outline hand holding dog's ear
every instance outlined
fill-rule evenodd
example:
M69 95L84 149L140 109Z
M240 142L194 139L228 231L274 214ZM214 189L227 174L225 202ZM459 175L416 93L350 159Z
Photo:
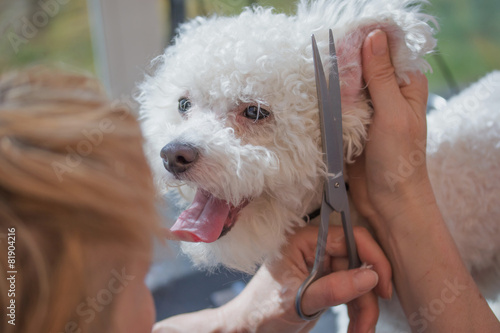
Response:
M368 138L364 152L353 165L348 166L349 182L355 204L361 214L369 218L376 215L389 222L393 216L399 213L394 209L399 207L399 200L405 196L424 197L431 188L426 167L425 149L426 141L426 107L428 90L426 76L419 72L406 73L411 83L398 82L392 63L386 34L380 30L376 30L368 35L363 46L363 75L369 91L374 111L373 118L368 133ZM417 161L409 167L403 164L410 159Z
M407 73L411 83L399 83L390 59L387 39L383 31L374 31L367 37L363 46L363 75L370 94L374 110L373 119L368 131L368 139L364 152L354 164L348 166L348 171L351 196L360 213L366 217L375 231L378 241L391 261L395 287L408 320L413 330L440 332L456 331L457 326L464 332L498 332L500 325L464 263L441 212L433 191L427 170L426 151L426 118L427 82L425 76L419 73ZM449 290L445 284L450 281L460 281L462 288L460 296L446 304L446 310L429 320L415 320L417 314L442 298L443 290ZM448 200L447 196L442 196L441 200Z

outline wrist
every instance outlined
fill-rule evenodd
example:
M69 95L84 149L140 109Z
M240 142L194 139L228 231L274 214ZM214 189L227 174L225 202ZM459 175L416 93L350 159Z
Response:
M217 318L217 323L214 332L233 333L240 332L244 332L246 327L248 326L246 322L248 319L244 317L246 312L241 303L236 299L227 303L220 307L212 310L214 311L213 316Z
M373 203L374 208L370 216L366 216L377 233L385 231L396 232L412 231L412 229L418 227L415 220L422 222L422 220L436 220L436 215L441 216L434 194L432 187L427 177L417 184L412 184L405 187L401 187L396 191L390 193L378 194Z
M272 283L262 284L262 267L242 292L232 300L218 308L214 309L216 314L218 323L216 332L232 333L243 332L265 332L264 328L269 316L273 316L274 312L270 310L263 313L261 306L269 303L268 299L271 295L271 290L268 289Z
M421 195L407 195L392 203L397 207L391 210L389 214L373 214L369 220L374 230L378 240L393 265L393 270L397 271L399 266L406 266L405 260L417 254L427 258L432 257L432 253L446 253L451 254L450 249L455 247L454 243L447 226L443 219L431 188L427 194L420 192Z
M246 287L238 296L218 309L218 313L219 322L226 323L220 332L291 332L300 332L307 323L297 317L293 306L296 292L292 289L288 283L279 282L268 269L265 263L259 270Z

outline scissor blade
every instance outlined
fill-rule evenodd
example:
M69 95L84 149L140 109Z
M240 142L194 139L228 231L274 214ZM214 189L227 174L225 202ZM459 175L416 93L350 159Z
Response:
M331 96L327 85L326 78L316 41L314 35L312 37L313 55L315 70L316 86L318 98L318 105L320 113L320 121L322 145L322 149L325 156L325 162L327 165L329 173L337 173L342 170L338 168L338 152L337 138L335 126L335 117L332 109L333 103L333 97Z
M316 87L318 99L318 104L320 119L321 139L322 143L322 147L323 153L325 157L325 163L329 164L326 158L327 154L327 140L325 134L325 122L331 124L331 119L325 119L325 108L329 108L329 102L327 97L329 92L328 92L325 74L322 63L315 37L316 36L312 35L312 44L314 65L315 73Z
M331 69L329 75L329 96L331 100L331 105L333 112L335 120L334 130L337 138L336 142L338 143L339 149L336 153L340 154L338 158L336 165L339 169L339 172L343 170L343 148L342 125L341 100L340 85L337 56L335 46L332 30L330 28L329 33L329 50L331 62Z
M336 76L338 71L334 45L333 36L330 29L330 54L333 62L329 77L331 87L327 86L325 74L314 34L312 37L313 55L316 78L316 88L318 95L318 105L320 113L321 139L324 154L328 172L330 174L337 175L333 178L341 177L343 169L343 156L342 152L343 148L342 137L342 117L340 109L340 86ZM333 202L331 184L335 179L326 182L326 201L331 204Z

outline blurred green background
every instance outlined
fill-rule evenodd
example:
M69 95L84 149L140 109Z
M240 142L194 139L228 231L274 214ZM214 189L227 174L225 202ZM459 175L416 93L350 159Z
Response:
M67 4L60 6L60 10L41 28L35 28L32 38L24 38L20 32L25 18L31 18L41 10L39 0L0 0L0 72L34 63L65 63L95 73L86 0L66 0ZM500 69L500 0L434 0L425 6L426 11L436 16L441 27L437 35L440 56L461 89L494 69ZM263 0L259 1L243 0L185 0L186 16L190 18L200 15L221 14L230 15L239 13L243 7L256 3L265 6L273 6L279 11L293 13L295 9L294 1L284 0ZM430 56L429 60L434 69L434 73L428 75L431 91L446 96L450 94L449 86L435 56ZM170 0L159 0L166 21L170 19Z

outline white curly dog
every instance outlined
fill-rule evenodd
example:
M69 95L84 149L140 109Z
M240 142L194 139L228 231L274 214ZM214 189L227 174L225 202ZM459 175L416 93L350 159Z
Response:
M140 97L142 124L147 143L146 148L160 188L178 190L186 196L191 188L191 204L179 217L171 230L184 241L182 248L196 264L210 268L220 265L252 273L264 259L278 255L292 228L305 225L304 218L320 206L325 170L321 149L318 108L310 36L315 33L323 60L328 58L328 28L333 30L337 48L341 85L345 162L350 163L362 152L372 112L361 73L361 46L368 33L377 28L388 34L393 64L399 80L409 80L405 73L431 69L423 57L435 48L431 16L421 13L419 1L405 0L320 0L312 2L301 0L295 17L274 13L272 9L257 7L246 9L240 16L197 18L181 26L174 44L155 60L156 72L142 83ZM440 208L464 260L486 297L495 297L500 287L500 112L500 71L491 74L450 101L445 108L432 112L428 118L428 170ZM405 174L419 158L402 158L401 174L388 176L387 181L393 184L404 180ZM360 218L352 211L353 220Z

